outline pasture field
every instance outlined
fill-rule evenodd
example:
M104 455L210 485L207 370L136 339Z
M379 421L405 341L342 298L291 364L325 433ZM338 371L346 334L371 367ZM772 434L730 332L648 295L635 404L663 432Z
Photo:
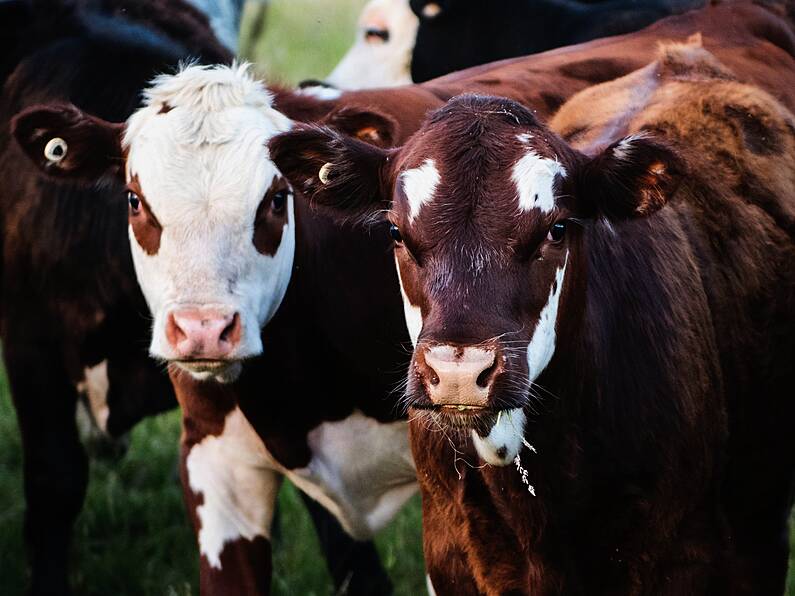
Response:
M88 596L132 596L147 595L186 596L198 593L197 550L184 510L177 474L177 448L180 424L178 411L144 421L132 432L129 451L119 460L92 460L89 488L84 508L76 527L72 580L76 593ZM273 0L261 35L251 38L256 29L251 17L255 12L249 5L242 29L242 46L260 74L272 80L294 83L306 78L321 78L331 70L352 41L353 25L364 0ZM26 579L24 548L22 541L23 507L21 445L5 375L0 374L0 596L22 595ZM273 587L276 595L326 595L333 592L310 520L294 488L286 483L279 497L280 534L276 537ZM423 594L425 589L420 537L420 505L417 497L377 539L378 549L399 595ZM795 581L790 577L786 595L795 596Z

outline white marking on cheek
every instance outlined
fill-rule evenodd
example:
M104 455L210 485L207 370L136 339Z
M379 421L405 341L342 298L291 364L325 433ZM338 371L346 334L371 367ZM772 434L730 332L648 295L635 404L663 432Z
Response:
M537 208L546 213L551 212L555 207L554 184L556 176L566 177L566 169L555 160L542 157L532 150L528 150L526 154L513 166L512 179L517 188L520 210L527 211ZM531 135L517 135L525 143Z
M205 556L211 567L221 570L221 556L225 544L241 538L252 540L259 535L269 539L275 501L281 479L280 474L274 470L275 464L256 433L240 410L236 408L227 415L222 435L207 437L192 447L186 461L190 489L203 498L203 504L196 508L201 525L198 538L201 554Z
M426 587L428 594L428 596L436 596L436 593L434 588L429 574L426 574Z
M478 455L489 464L496 466L505 466L512 462L521 449L523 444L524 431L526 416L521 408L501 411L497 421L486 437L481 437L475 430L471 431L474 444Z
M537 378L548 364L554 354L556 337L555 329L560 296L562 292L563 282L569 254L567 250L563 267L557 269L555 282L550 290L548 301L541 311L537 325L527 349L528 371L529 378L532 382Z
M404 310L404 316L409 334L413 345L415 348L423 326L423 322L421 308L412 304L405 291L403 285L399 265L396 257L395 261L396 267L401 293Z
M404 191L409 203L409 221L413 222L423 205L430 202L437 187L440 179L434 160L428 159L419 167L405 171L401 176Z
M329 101L338 99L342 95L343 91L334 87L331 87L319 85L313 85L296 90L297 94L311 97L323 101Z

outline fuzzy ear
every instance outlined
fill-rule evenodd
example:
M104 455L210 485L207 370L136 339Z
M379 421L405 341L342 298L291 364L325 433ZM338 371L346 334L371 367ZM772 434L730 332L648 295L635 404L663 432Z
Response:
M393 146L399 134L397 121L389 115L373 110L359 108L352 106L342 108L333 112L324 120L324 124L336 129L349 136L380 147L389 147Z
M664 206L676 190L683 173L683 162L673 151L647 134L643 133L623 138L610 146L586 163L581 182L580 195L594 206L597 211L610 219L623 219L650 215Z
M327 127L301 125L288 132L275 136L269 143L270 157L290 183L313 203L341 219L368 217L389 203L384 182L389 152L383 149L347 136Z
M78 179L89 182L94 182L106 176L123 176L124 163L121 142L124 126L120 123L112 123L87 114L70 104L52 104L28 108L16 115L11 121L11 130L18 143L33 162L44 172L55 177Z

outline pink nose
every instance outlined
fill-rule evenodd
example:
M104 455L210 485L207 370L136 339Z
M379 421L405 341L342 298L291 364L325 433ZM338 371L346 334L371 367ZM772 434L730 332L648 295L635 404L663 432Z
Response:
M166 337L169 345L174 351L176 359L195 360L224 360L230 358L240 341L242 332L239 313L226 313L213 309L187 308L173 311L168 314L166 325Z
M436 345L434 346L422 346L415 354L415 366L424 380L430 399L435 405L446 406L458 406L485 407L488 403L489 394L499 367L496 362L495 350L469 346Z

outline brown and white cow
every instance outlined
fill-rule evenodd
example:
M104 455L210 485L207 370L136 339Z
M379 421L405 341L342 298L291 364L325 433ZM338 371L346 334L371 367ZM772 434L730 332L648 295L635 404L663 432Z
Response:
M386 211L414 349L406 393L413 450L423 497L425 556L430 576L438 594L782 594L787 568L787 524L795 481L795 441L789 427L795 411L790 374L795 348L795 116L771 95L742 81L695 40L663 49L657 61L626 77L583 92L564 105L554 121L574 143L565 142L522 105L504 98L464 95L431 114L417 133L399 149L382 150L319 127L303 127L272 140L271 155L285 176L311 200L348 216ZM780 65L782 86L795 84L795 69L792 62Z
M760 49L786 60L786 51L758 33L788 29L782 19L764 9L745 5L710 10L666 22L635 35L477 69L420 86L346 93L325 101L306 93L276 90L274 97L239 69L191 69L157 80L143 107L126 126L106 122L62 105L29 110L16 120L18 138L33 160L53 176L96 178L99 174L123 177L130 186L130 237L140 277L156 323L151 352L172 362L172 377L184 410L183 469L187 500L194 513L202 555L202 581L206 590L266 591L269 574L269 525L276 485L284 474L324 503L357 536L367 535L384 523L414 488L410 457L392 395L407 362L399 344L406 338L391 250L387 236L337 226L295 198L264 147L271 135L294 126L295 121L320 121L379 145L401 144L419 126L425 113L462 90L491 90L527 99L545 115L568 95L594 82L622 74L652 59L659 36L681 38L699 29L720 54L764 82L777 78L776 68L736 48ZM378 106L384 113L371 113L369 106Z

